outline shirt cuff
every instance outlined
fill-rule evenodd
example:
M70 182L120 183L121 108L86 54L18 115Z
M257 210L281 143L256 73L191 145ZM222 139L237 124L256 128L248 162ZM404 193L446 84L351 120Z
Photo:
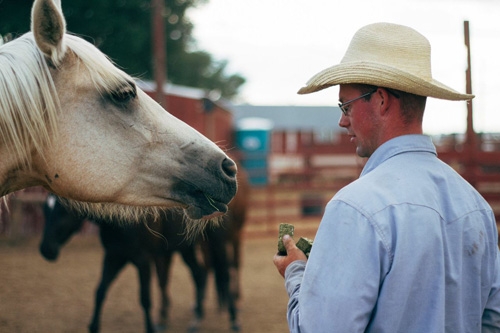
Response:
M286 268L285 273L285 287L288 293L289 297L296 291L298 285L300 285L302 281L303 274L305 270L306 265L306 261L298 260L293 262Z

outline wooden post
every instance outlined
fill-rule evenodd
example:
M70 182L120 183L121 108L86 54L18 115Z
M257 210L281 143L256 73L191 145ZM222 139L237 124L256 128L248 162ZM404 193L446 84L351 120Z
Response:
M164 0L151 0L152 30L153 65L154 75L156 86L156 101L166 109L167 109L167 100L163 88L164 83L167 82L166 61L165 29L164 18L165 9L164 6Z
M467 122L466 139L464 147L465 159L465 177L474 187L476 184L476 177L477 161L476 157L477 141L476 134L473 127L473 113L472 100L467 101ZM471 57L470 46L469 25L469 21L464 21L464 31L465 43L467 50L467 58L466 81L466 94L472 94L471 71Z

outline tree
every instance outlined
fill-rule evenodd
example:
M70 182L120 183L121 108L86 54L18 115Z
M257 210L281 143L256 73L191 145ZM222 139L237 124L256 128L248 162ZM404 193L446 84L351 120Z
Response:
M153 75L152 62L151 11L150 0L63 0L62 6L67 23L68 30L92 42L128 73L144 79L151 79ZM165 0L165 14L167 61L167 76L170 82L210 90L219 90L224 98L231 98L236 96L245 79L238 74L228 75L224 72L228 62L215 60L209 53L202 51L191 51L196 48L192 35L193 25L185 15L187 9L207 2L207 0ZM14 38L29 30L32 0L0 0L0 35Z

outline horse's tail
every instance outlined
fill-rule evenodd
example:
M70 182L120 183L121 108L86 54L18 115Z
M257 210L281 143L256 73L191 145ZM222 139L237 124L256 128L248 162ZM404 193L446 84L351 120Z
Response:
M215 282L217 291L219 308L223 308L227 306L230 295L230 289L229 287L230 283L230 279L229 268L227 264L221 264L214 267L215 271Z
M226 235L227 231L222 227L216 228L209 231L207 239L210 255L211 266L214 272L215 280L215 285L217 293L219 306L222 308L227 306L230 295L230 271L229 262L226 244Z

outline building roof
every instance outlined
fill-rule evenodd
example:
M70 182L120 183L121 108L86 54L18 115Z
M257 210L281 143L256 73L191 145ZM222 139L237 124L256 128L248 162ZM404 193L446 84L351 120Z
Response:
M266 119L271 122L273 126L273 130L286 131L309 131L322 132L326 131L335 133L343 131L338 125L338 121L342 112L338 107L328 106L276 106L254 105L247 104L235 105L225 99L213 98L208 91L198 88L177 85L169 83L164 85L164 89L167 94L194 99L199 99L208 98L218 105L224 109L229 110L234 114L233 122L236 128L242 119L251 118L259 118ZM153 81L148 81L136 80L139 87L146 91L154 91L157 84Z
M200 100L206 100L211 102L215 104L224 110L232 110L233 106L231 102L223 98L215 91L209 91L205 89L174 84L170 83L164 83L163 88L165 94L172 96L176 96L189 99ZM152 92L156 91L156 82L148 80L143 80L137 79L136 82L139 87L146 92Z
M337 125L340 118L341 112L338 107L328 106L261 106L245 104L243 105L233 105L230 109L233 111L235 124L238 124L239 121L246 118L262 118L270 120L273 124L273 130L290 130L295 131L299 130L326 131L340 132L344 130Z
M204 89L177 85L169 83L166 83L162 86L166 94L173 95L193 99L201 99L207 97L208 93ZM136 80L137 85L143 90L148 91L156 91L156 83L153 81Z

